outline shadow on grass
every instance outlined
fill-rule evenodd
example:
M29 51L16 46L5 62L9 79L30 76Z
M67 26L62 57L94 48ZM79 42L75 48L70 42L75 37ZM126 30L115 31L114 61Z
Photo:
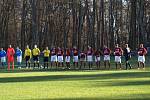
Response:
M100 100L100 98L92 98L88 97L90 98L55 98L49 99L51 98L47 99L49 98L36 99L25 99L28 100ZM102 99L101 98L101 100L102 100ZM107 98L107 100L108 100L108 99ZM110 100L110 99L109 98L109 100Z
M32 99L24 99L27 100L150 100L150 95L147 93L143 94L127 94L129 95L120 94L119 96L115 95L111 97L108 96L104 97L98 96L100 97L79 97L73 98L74 97L70 98L72 97L68 98L70 97L66 98L58 98L60 97L54 98L44 98L40 99L42 98Z
M119 97L119 98L116 96L112 98L106 97L85 97L77 98L79 97L75 98L49 98L35 99L24 99L27 100L150 100L150 96L147 94L143 94L141 97L140 94L136 94L138 95L134 95L127 97Z
M91 74L86 75L88 74L82 75L56 75L40 76L36 76L20 77L12 77L0 78L0 83L5 83L22 82L34 82L51 81L78 81L87 80L91 81L92 80L96 82L94 83L100 84L98 83L105 82L105 79L116 79L133 78L148 78L150 77L150 73L148 72L127 72L123 73L119 72L118 73L98 74L93 74L89 75ZM146 84L144 85L150 84L150 81L142 81L138 82L126 82L128 83L123 82L125 83L109 84L113 86L114 85L135 85L133 84L138 85L142 85Z
M35 72L63 72L64 71L69 72L73 71L80 72L93 72L96 71L94 72L101 71L115 71L117 70L115 68L110 69L112 70L108 70L102 69L98 70L95 68L91 70L85 69L79 70L81 69L68 69L70 70L66 69L62 69L61 67L57 69L56 68L50 69L16 69L12 71L13 70L8 71L7 69L0 69L0 73L22 73ZM150 72L150 68L149 67L144 71L146 72Z

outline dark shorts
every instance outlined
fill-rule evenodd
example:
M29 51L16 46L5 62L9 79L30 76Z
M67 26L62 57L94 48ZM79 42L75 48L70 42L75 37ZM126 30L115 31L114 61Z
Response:
M48 62L49 61L49 57L44 57L44 62Z
M30 60L30 56L26 56L26 58L25 56L26 62Z
M37 56L33 56L33 61L39 61L39 57Z
M125 57L125 61L131 60L129 59L131 58L130 55L126 55Z

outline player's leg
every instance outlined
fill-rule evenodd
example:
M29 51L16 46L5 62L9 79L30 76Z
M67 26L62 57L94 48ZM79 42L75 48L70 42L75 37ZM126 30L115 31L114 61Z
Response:
M116 64L116 69L119 69L117 67L118 63L116 61L115 66Z
M64 67L64 59L62 55L61 58L62 67Z
M14 70L14 61L12 61L12 70Z
M44 57L43 59L44 65L43 67L45 70L46 66L46 57Z
M40 62L38 60L37 63L38 69L40 69Z
M10 62L8 62L8 70L10 70Z
M83 62L84 66L85 69L86 67L86 57Z
M104 64L105 70L107 68L106 65L107 62L104 60Z
M145 69L145 63L143 61L142 65L143 63L143 69Z
M120 61L119 66L120 64L120 69L122 69L122 63Z
M119 57L115 56L115 64L117 70L118 61L118 58Z
M140 63L142 62L138 61L138 69L140 69Z
M109 70L111 68L110 64L110 60L106 61L108 62Z

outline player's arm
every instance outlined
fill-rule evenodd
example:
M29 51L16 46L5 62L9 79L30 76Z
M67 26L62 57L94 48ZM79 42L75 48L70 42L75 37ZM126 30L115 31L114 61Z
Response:
M110 56L112 52L109 48L109 54Z
M45 49L42 53L44 54L45 53Z
M115 51L115 49L113 54L115 55L116 54Z
M148 54L147 53L147 51L144 47L144 55Z
M15 54L15 50L13 49L12 48L13 52L13 56Z
M25 49L24 58L26 58L26 53L27 51Z
M38 47L38 53L40 56L40 49Z
M32 57L32 51L30 49L30 60Z
M125 54L124 53L123 49L121 48L120 47L121 51L121 55Z

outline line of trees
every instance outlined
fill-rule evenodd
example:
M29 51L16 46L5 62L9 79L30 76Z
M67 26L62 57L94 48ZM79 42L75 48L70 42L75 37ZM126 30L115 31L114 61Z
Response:
M47 46L51 47L56 46L63 47L63 48L76 46L82 50L86 49L88 45L92 46L94 48L101 48L105 45L107 45L112 49L116 43L122 44L126 43L130 44L132 49L136 49L139 43L150 43L150 0L1 0L0 3L0 47L8 48L7 47L9 43L15 46L20 46L23 50L28 43L31 47L35 44L39 45L40 48Z

